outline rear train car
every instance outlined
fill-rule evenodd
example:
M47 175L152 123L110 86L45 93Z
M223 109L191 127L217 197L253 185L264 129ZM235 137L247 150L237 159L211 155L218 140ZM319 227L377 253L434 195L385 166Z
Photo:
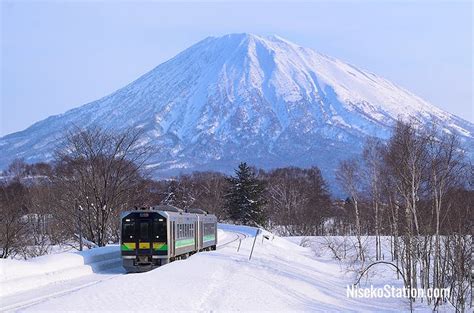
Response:
M197 252L216 249L217 241L217 217L199 209L182 210L173 206L165 205L160 205L152 207L123 212L121 216L121 238L120 243L123 266L127 272L143 272L165 264L177 259L183 259Z

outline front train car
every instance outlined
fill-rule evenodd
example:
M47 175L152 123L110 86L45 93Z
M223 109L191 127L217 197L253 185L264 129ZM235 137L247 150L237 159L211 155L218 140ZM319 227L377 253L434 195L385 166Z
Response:
M120 245L123 262L123 266L127 272L141 272L146 271L161 265L167 259L168 251L168 242L167 219L158 211L144 210L122 212L121 225L121 241Z
M120 244L123 266L127 272L144 272L177 259L184 259L197 252L216 249L217 241L217 217L199 209L189 209L185 211L170 205L159 205L152 207L123 212L121 216L121 229Z

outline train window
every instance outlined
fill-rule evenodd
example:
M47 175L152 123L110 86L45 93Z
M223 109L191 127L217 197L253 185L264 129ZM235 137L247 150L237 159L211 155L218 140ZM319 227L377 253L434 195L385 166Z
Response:
M205 223L204 226L204 235L208 235L216 233L215 232L215 225L211 223Z
M131 222L130 220L128 221L123 223L122 228L122 238L123 240L128 239L132 239L134 238L135 230L135 224L133 220Z

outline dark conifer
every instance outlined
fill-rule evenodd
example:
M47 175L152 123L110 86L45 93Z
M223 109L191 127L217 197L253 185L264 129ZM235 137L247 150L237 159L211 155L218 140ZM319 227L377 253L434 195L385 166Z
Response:
M239 165L235 172L235 176L227 179L229 184L228 191L226 195L226 208L229 218L239 223L253 226L266 224L266 216L264 210L266 202L264 195L264 183L257 178L255 171L244 162Z

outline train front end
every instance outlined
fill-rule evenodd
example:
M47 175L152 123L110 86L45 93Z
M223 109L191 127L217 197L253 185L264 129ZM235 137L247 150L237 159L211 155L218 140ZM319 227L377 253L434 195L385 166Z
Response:
M142 272L150 270L165 263L168 258L168 248L167 219L158 212L148 211L131 211L122 213L121 224L121 237L120 244L123 266L127 272Z

